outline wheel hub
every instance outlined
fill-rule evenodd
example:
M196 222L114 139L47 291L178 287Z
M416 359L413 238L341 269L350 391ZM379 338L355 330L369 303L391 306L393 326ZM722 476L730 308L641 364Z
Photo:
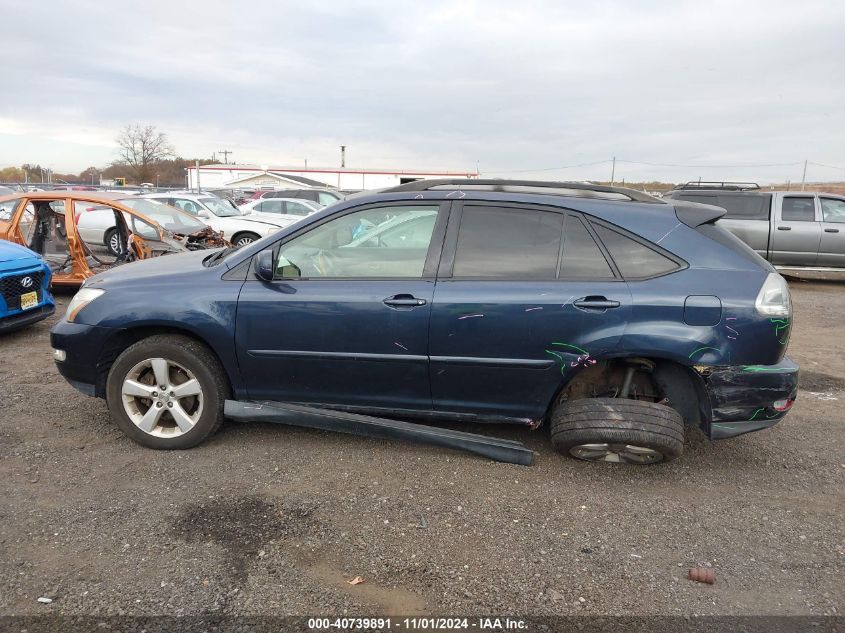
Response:
M663 454L651 448L627 444L609 443L593 443L574 446L570 449L570 454L574 457L588 461L601 461L615 463L640 464L653 464L663 461Z
M122 387L122 398L124 410L132 422L143 432L158 437L175 437L190 431L199 419L203 409L203 394L199 382L191 371L179 364L167 359L159 358L152 358L139 362L125 376Z

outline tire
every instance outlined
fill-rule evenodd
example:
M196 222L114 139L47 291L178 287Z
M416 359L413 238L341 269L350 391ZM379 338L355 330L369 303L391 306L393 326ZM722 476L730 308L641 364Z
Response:
M260 239L260 236L257 234L249 232L243 232L234 236L232 243L234 247L241 247Z
M205 345L193 339L178 335L154 335L129 346L115 361L110 369L106 387L106 400L113 420L124 433L139 444L154 449L184 449L196 446L213 434L222 424L224 403L230 392L228 380L219 360ZM157 384L164 375L168 381L163 392Z
M556 450L576 458L591 461L604 461L644 465L670 461L683 454L684 438L684 426L680 414L670 407L652 402L610 398L592 398L563 402L553 411L551 423L551 441Z
M118 256L122 253L123 247L119 232L116 227L114 227L107 230L104 236L104 245L106 246L109 253L114 256Z

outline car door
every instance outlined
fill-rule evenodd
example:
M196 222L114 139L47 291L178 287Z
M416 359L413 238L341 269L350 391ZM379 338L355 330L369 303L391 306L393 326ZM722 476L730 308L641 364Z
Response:
M370 205L349 210L305 228L287 238L272 251L277 270L273 282L263 281L251 274L242 289L238 302L236 338L239 361L252 399L344 405L372 409L378 408L431 410L431 399L428 375L428 329L437 263L442 247L448 204L407 201Z
M776 265L807 266L814 266L817 259L822 234L815 195L784 195L775 213L774 228L772 239L772 263Z
M845 198L840 198L820 196L819 200L822 214L821 233L821 238L817 262L818 266L845 268Z
M539 421L569 372L591 365L617 345L630 312L631 298L627 286L615 272L586 222L579 215L558 209L494 203L455 203L434 295L430 333L430 371L433 405L436 411Z

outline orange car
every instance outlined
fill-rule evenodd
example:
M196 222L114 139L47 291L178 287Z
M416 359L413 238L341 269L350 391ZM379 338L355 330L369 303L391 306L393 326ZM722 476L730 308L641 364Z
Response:
M227 242L217 233L188 214L167 205L157 205L148 216L133 208L135 201L129 194L86 191L38 191L0 197L0 238L23 245L40 254L53 270L53 286L79 286L85 279L110 267L131 261L170 253L227 246ZM101 243L83 240L77 225L82 214L93 211L106 215L111 225L111 234L119 236L117 250ZM110 219L113 213L113 225Z

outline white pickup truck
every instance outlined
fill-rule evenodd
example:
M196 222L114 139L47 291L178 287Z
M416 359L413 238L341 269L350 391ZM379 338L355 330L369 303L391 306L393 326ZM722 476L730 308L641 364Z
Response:
M708 189L709 183L690 183L668 193L664 197L718 206L726 209L727 213L717 224L731 232L778 268L827 270L832 269L845 269L845 197L821 192L793 191L763 191L751 183L715 183Z

